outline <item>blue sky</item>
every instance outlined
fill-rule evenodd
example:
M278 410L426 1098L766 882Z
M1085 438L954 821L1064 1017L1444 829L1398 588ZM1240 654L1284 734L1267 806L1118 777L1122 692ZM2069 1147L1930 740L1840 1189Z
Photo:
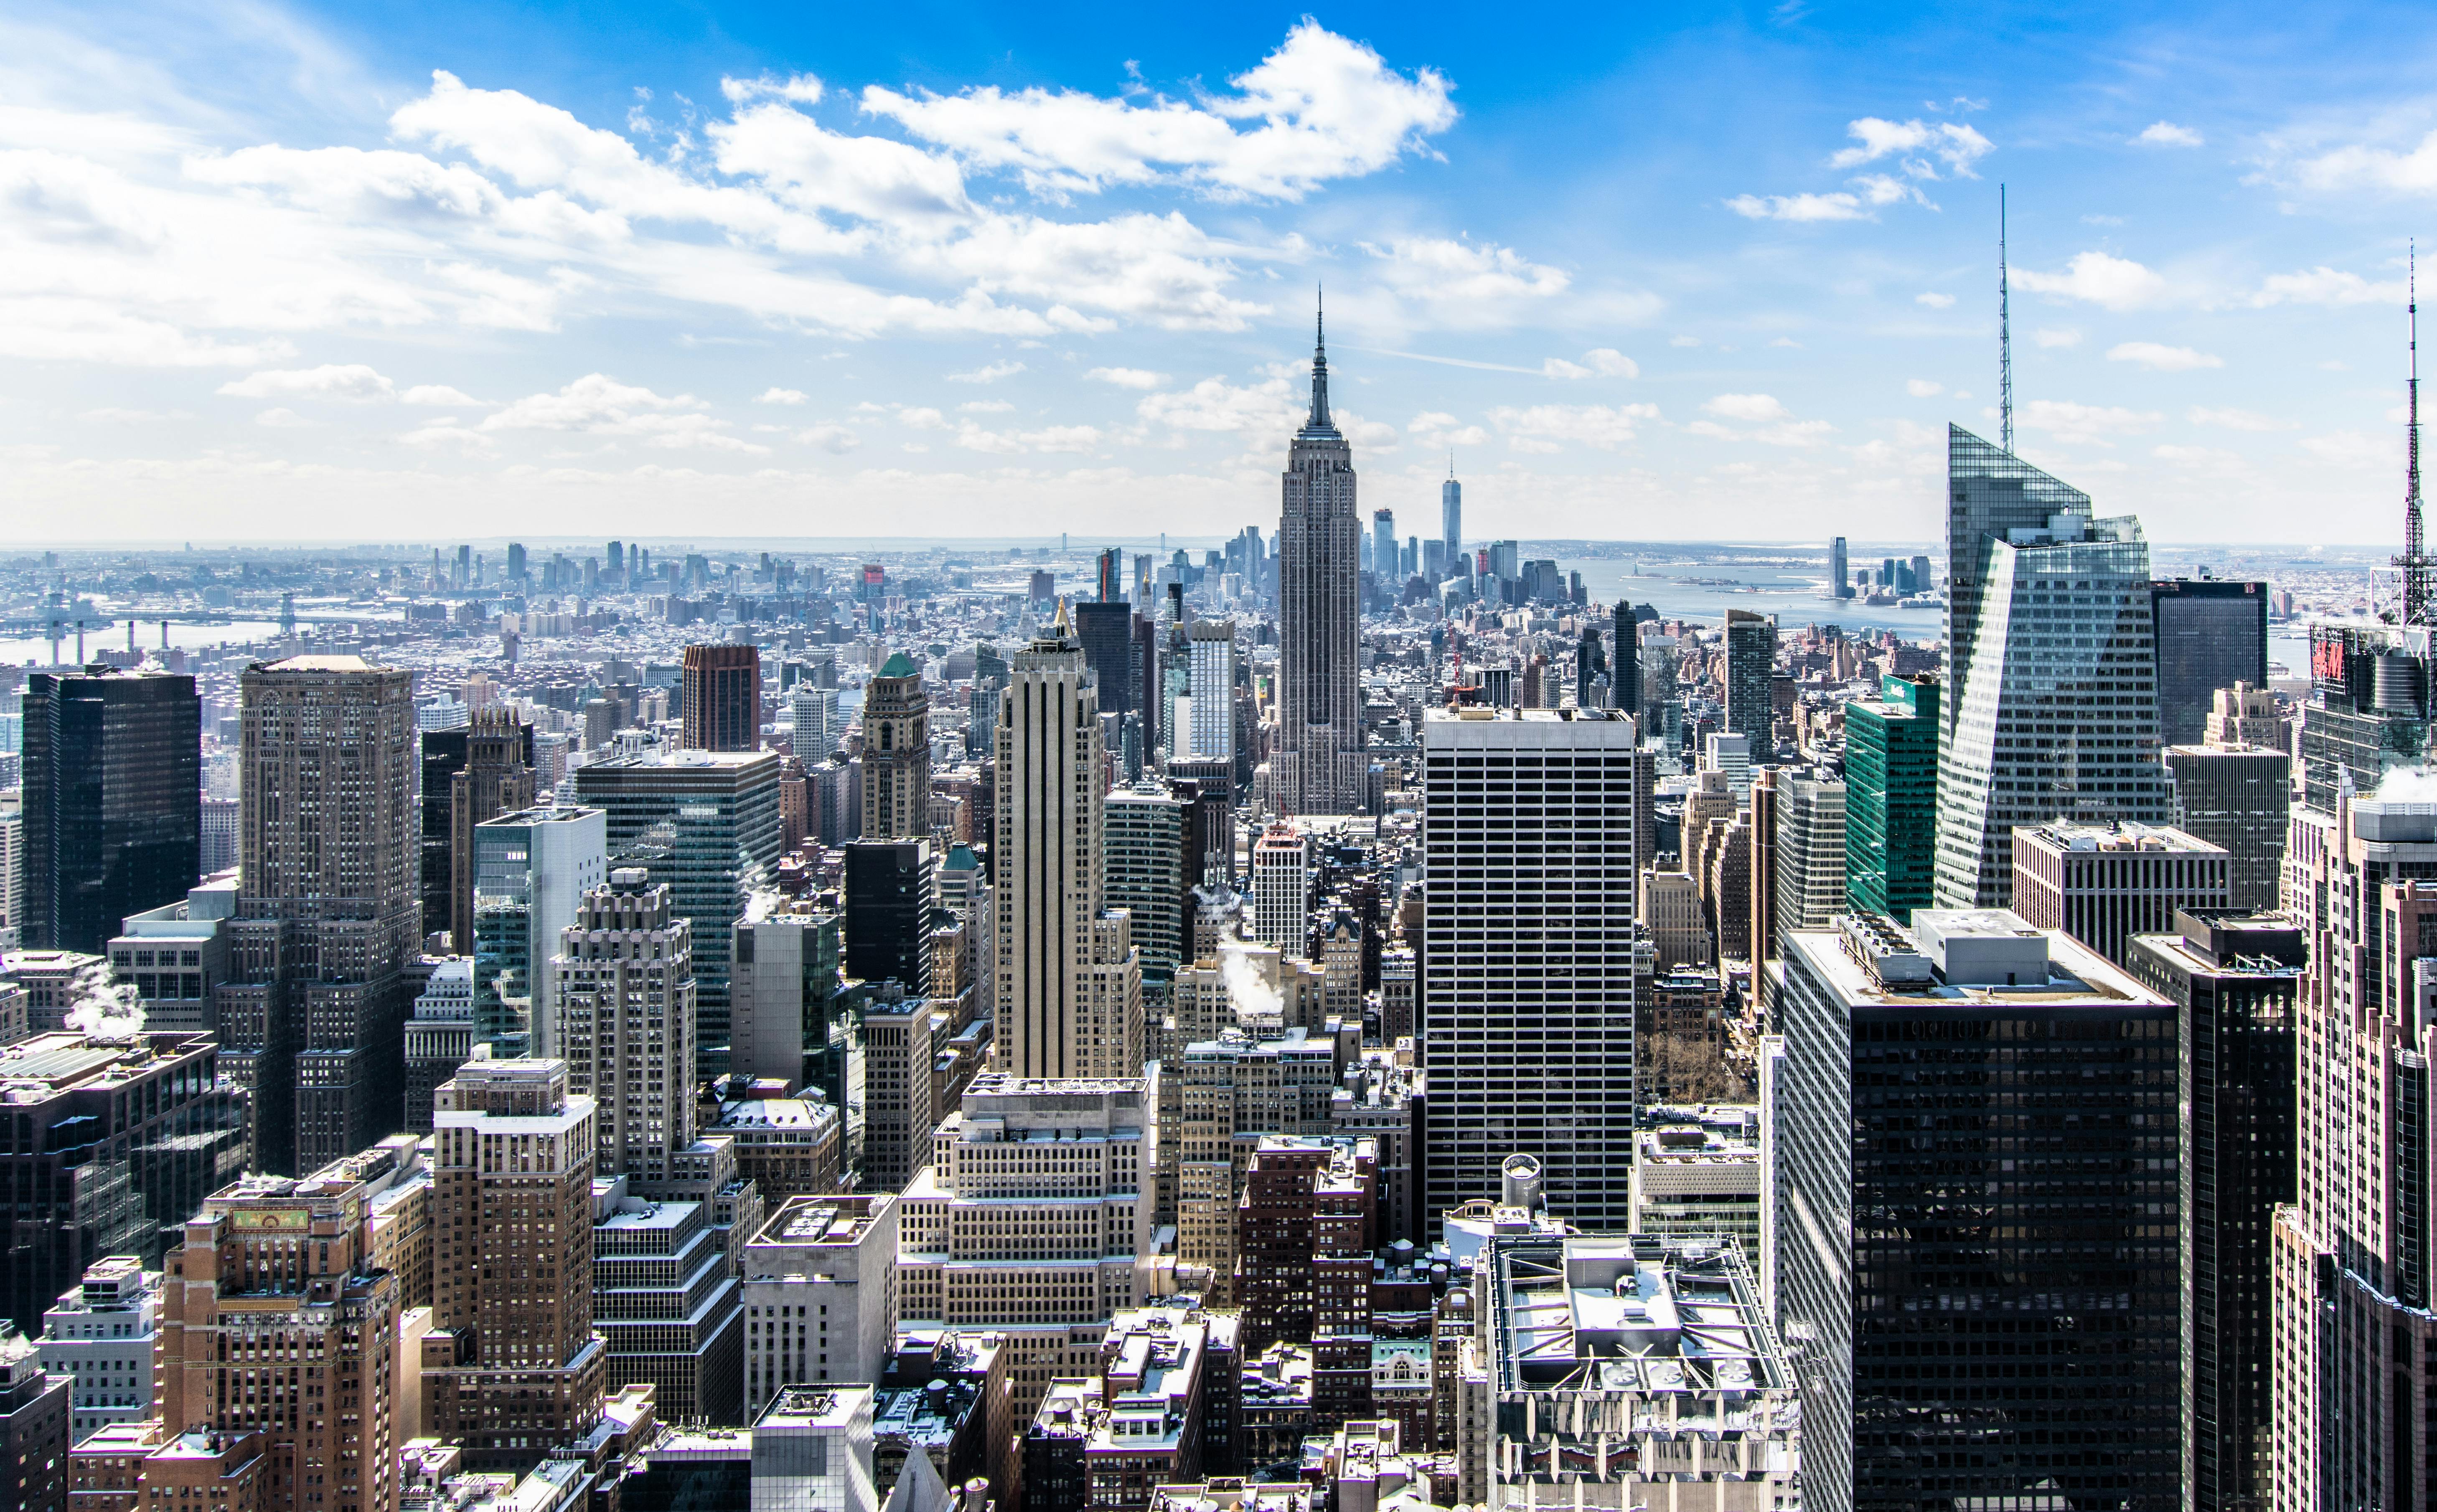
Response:
M2437 15L2425 8L1851 8L1795 1L1773 8L1545 9L990 7L26 5L0 15L0 460L20 540L1225 532L1273 519L1286 433L1303 404L1314 285L1326 284L1336 401L1354 436L1366 502L1427 531L1451 449L1481 536L1930 539L1938 530L1944 422L1994 430L1996 190L2008 185L2020 450L2168 541L2385 541L2400 530L2404 250L2437 194Z

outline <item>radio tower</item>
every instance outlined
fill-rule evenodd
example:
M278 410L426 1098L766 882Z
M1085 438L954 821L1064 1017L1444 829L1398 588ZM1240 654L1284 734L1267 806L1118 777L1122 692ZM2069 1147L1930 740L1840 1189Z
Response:
M2410 625L2427 625L2432 622L2432 572L2437 572L2437 565L2425 553L2420 482L2416 361L2416 249L2412 250L2408 277L2408 307L2410 363L2408 385L2408 455L2404 552L2392 560L2403 572L2403 623Z
M2008 457L2014 453L2013 389L2011 374L2006 217L2006 187L2001 183L2000 292L2000 374L2001 448Z

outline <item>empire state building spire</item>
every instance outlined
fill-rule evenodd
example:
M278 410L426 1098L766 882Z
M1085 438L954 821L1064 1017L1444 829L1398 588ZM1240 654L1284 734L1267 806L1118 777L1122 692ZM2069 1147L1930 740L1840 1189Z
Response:
M1338 434L1330 417L1327 390L1327 371L1324 338L1324 312L1316 297L1316 343L1313 362L1311 402L1306 423L1301 433L1306 436L1334 436Z
M1284 473L1278 554L1280 596L1280 671L1277 699L1277 738L1272 753L1272 791L1279 811L1289 814L1359 813L1367 805L1368 758L1362 748L1359 676L1359 528L1356 505L1357 481L1347 439L1333 424L1328 408L1324 328L1316 322L1311 406L1306 423L1292 438Z

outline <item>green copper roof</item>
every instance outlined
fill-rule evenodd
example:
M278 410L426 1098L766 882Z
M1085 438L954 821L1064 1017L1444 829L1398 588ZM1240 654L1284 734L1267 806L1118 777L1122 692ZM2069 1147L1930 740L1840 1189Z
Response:
M920 668L902 651L892 654L883 666L878 675L889 677L920 676Z

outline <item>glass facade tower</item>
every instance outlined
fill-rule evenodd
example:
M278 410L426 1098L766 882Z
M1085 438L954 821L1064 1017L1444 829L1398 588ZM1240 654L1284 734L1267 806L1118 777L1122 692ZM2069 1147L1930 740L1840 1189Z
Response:
M2268 685L2268 586L2265 582L2205 579L2164 579L2151 583L2152 626L2157 668L2156 687L2161 745L2194 744L2202 739L2216 691L2241 682L2262 688Z
M1933 901L1941 687L1934 674L1911 678L1885 677L1879 700L1856 700L1847 704L1846 896L1850 910L1886 914L1902 924Z

